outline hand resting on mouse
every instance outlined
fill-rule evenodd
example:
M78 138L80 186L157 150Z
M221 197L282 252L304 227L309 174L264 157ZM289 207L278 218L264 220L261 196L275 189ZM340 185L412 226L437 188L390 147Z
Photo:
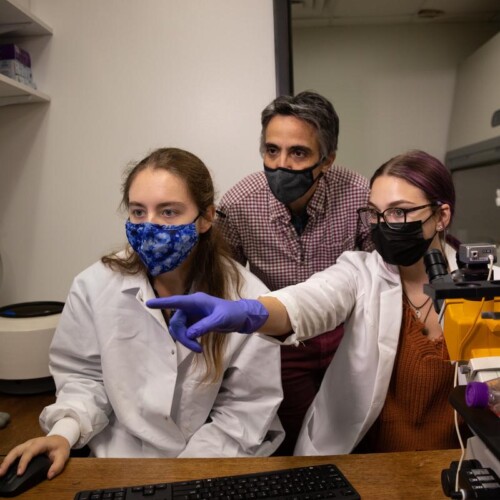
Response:
M52 464L47 474L47 478L51 479L62 472L70 454L70 445L67 439L61 436L56 435L48 436L31 439L13 448L6 456L0 466L0 477L4 476L11 464L20 456L19 464L17 471L19 475L23 474L28 464L35 455L46 454L50 459Z
M0 497L12 497L17 496L30 489L47 479L47 473L52 463L49 457L45 453L34 457L28 464L25 471L22 475L18 475L19 457L9 466L6 474L0 478Z

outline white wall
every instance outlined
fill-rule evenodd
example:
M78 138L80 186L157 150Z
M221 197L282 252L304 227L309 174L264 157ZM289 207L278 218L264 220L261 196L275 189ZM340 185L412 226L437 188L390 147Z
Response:
M53 37L19 43L31 52L34 63L34 77L40 89L52 96L51 104L13 106L0 108L0 252L3 262L3 278L0 283L0 305L14 302L38 300L64 300L73 277L103 254L125 243L123 217L117 213L120 196L121 174L129 161L142 159L153 147L169 146L185 148L201 157L212 171L218 190L221 194L243 176L262 167L258 149L261 109L275 97L273 18L271 1L233 0L32 0L31 10L54 29Z
M447 149L447 138L458 64L498 31L500 25L476 24L427 24L421 25L367 26L341 26L314 28L294 28L293 33L295 92L313 88L331 99L340 117L338 163L369 176L385 161L395 155L412 148L423 149L443 160Z
M500 32L482 46L469 57L459 65L451 123L448 139L448 149L453 150L500 136L500 126L492 127L491 121L493 112L500 109Z

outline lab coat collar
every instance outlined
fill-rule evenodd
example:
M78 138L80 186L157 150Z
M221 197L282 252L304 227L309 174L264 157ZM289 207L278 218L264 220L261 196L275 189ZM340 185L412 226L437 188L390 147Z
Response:
M160 309L150 309L145 304L146 301L156 298L154 291L148 279L142 274L126 275L125 274L120 292L128 294L135 294L137 300L142 304L146 311L158 321L162 326L166 327L166 324Z
M373 249L373 254L376 260L377 264L378 274L381 278L390 283L395 284L399 284L401 283L399 271L397 266L389 264L385 262L377 251Z
M387 393L390 383L397 351L402 320L402 307L395 308L394 304L401 303L402 289L401 285L384 290L380 295L380 302L378 332L378 361L375 375L373 377L373 382L372 397L369 406L366 410L365 418L356 437L356 441L350 444L352 450L359 442L360 436L364 436L372 426L382 410L385 403Z
M142 274L136 274L134 275L125 275L123 282L121 292L135 295L137 301L141 303L144 308L167 332L166 341L172 343L172 347L176 349L177 353L177 365L183 362L188 356L193 355L192 351L174 340L170 333L161 310L148 308L145 304L148 300L156 298L156 296L149 280Z
M375 256L379 263L379 277L394 285L380 294L380 305L378 335L378 348L379 356L370 406L370 411L366 411L366 416L360 430L359 436L363 436L375 421L383 407L391 378L397 350L402 320L402 307L395 308L394 304L402 304L402 288L401 281L397 266L386 264L378 253L374 251ZM451 270L456 269L455 249L446 244L445 251Z
M378 347L378 360L376 370L373 379L372 397L363 422L356 437L356 442L351 443L351 449L358 444L359 436L363 436L371 427L382 410L392 374L394 362L397 351L402 320L402 307L394 307L395 304L402 304L402 289L400 276L397 266L385 263L379 254L374 250L374 255L379 263L377 267L380 279L387 282L389 287L381 292L379 298L377 343Z

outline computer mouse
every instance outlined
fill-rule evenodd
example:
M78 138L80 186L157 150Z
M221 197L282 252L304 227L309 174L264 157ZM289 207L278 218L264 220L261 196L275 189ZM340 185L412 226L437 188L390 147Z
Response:
M34 457L29 463L23 475L19 476L17 474L17 470L19 459L15 460L8 469L6 474L2 477L0 477L0 497L13 497L18 495L33 487L47 478L48 471L51 465L51 461L47 455L42 454Z

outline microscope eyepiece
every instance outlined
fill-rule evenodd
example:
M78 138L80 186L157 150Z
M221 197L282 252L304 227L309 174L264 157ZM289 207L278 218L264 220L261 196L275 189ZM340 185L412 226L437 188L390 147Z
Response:
M448 274L446 261L441 251L437 249L430 249L425 253L423 258L427 275L431 284L436 278L447 276Z

